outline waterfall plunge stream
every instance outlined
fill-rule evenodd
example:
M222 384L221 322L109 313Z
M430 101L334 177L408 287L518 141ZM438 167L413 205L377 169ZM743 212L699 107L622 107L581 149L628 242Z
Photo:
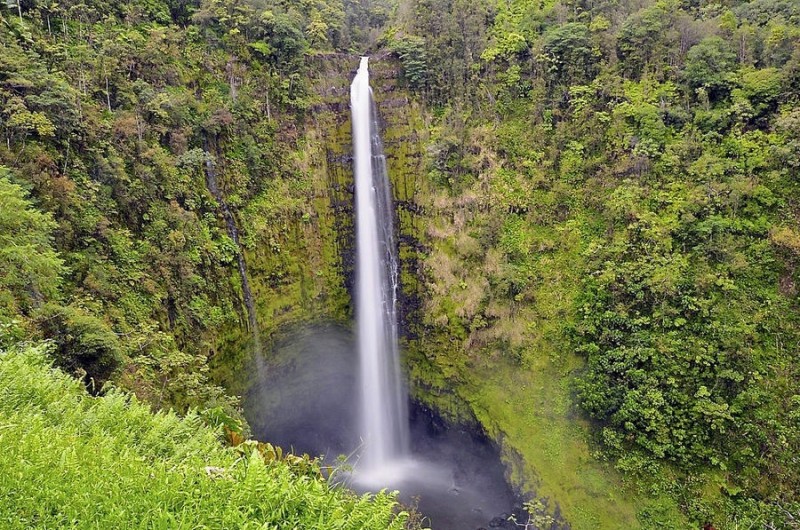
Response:
M407 397L400 375L397 335L397 315L398 267L394 235L392 199L375 106L369 81L368 58L362 57L359 69L351 87L351 101L356 193L356 231L357 235L356 292L357 339L360 363L361 399L361 431L364 437L359 472L373 480L387 479L390 468L408 453L408 414L406 408Z

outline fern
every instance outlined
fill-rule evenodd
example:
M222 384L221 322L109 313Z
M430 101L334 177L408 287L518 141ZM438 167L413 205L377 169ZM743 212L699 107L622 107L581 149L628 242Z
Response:
M403 529L405 514L395 514L397 505L393 495L360 496L329 486L307 459L285 454L272 446L248 441L238 447L225 447L219 442L223 428L212 429L194 412L182 418L171 412L154 413L130 395L114 389L102 398L89 396L78 381L51 367L43 344L0 353L0 493L0 527L12 530L35 528L145 528L149 529L242 528L265 529L297 528L312 529Z

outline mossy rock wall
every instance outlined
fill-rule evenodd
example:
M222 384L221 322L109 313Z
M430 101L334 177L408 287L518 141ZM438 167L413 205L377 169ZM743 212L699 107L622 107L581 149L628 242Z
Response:
M425 262L431 251L428 233L434 222L431 198L433 194L427 174L426 150L431 122L430 112L401 84L402 76L398 63L389 56L382 55L370 60L370 76L382 128L382 137L395 203L401 273L400 315L402 332L401 338L412 395L417 400L433 407L449 420L459 422L473 422L476 418L464 400L457 395L450 380L444 376L440 367L430 361L436 357L433 351L450 343L447 327L436 329L426 324L425 301L429 296L429 279L426 273Z
M249 388L255 373L254 354L258 348L267 357L272 343L280 337L281 331L303 322L330 321L346 324L352 315L350 297L353 263L353 190L351 164L348 64L354 61L349 55L331 55L315 58L314 89L317 97L302 119L275 117L282 125L280 135L290 159L283 162L290 167L290 178L276 178L272 195L255 207L257 215L249 215L247 210L237 212L237 220L243 235L248 273L256 308L258 327L258 339L243 325L226 330L213 363L214 377L232 392L241 395Z

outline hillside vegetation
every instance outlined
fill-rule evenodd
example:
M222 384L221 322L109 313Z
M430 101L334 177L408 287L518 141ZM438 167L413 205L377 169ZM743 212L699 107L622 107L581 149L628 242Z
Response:
M526 461L530 487L558 501L568 519L582 528L619 527L624 505L635 505L640 524L664 528L711 522L723 528L797 527L800 484L800 316L798 312L800 83L800 13L795 1L678 2L482 1L419 0L403 4L384 42L400 58L406 85L431 107L433 118L426 144L427 188L419 197L428 248L420 254L427 283L420 336L409 345L443 373L481 419ZM596 466L598 460L611 462L631 488L658 502L624 499ZM587 448L580 424L583 413L590 418L594 442ZM665 498L671 498L692 523L675 518Z
M157 407L232 406L219 387L208 379L208 359L220 350L252 352L252 306L263 304L262 332L275 328L273 313L344 313L343 288L330 263L310 272L297 263L332 261L334 237L324 238L308 199L314 192L308 172L304 171L297 128L313 97L308 91L306 57L314 50L331 51L333 43L348 42L342 6L288 4L270 8L245 2L69 2L57 4L22 1L20 19L14 10L0 10L0 130L0 178L3 182L4 243L15 247L3 256L1 321L4 345L29 336L53 339L59 364L84 375L97 389L113 378ZM20 225L37 250L48 250L39 260L28 260L19 245L15 207L30 199L31 222ZM246 299L243 277L254 273L267 278L252 285L256 301ZM298 301L300 281L308 302ZM256 254L249 271L246 254Z
M0 348L47 338L56 364L81 378L93 394L112 381L155 409L217 409L238 416L234 392L243 389L259 329L264 345L286 323L324 318L348 321L352 230L348 169L347 86L359 53L374 52L387 155L397 197L405 301L404 344L415 397L456 416L473 416L502 444L516 484L561 514L575 528L797 528L800 520L800 174L800 7L793 0L617 0L403 0L380 2L233 0L21 1L20 9L0 10Z
M330 13L325 5L260 7L216 1L197 6L175 2L68 2L59 4L22 1L19 11L0 7L0 315L1 440L0 517L2 528L403 528L390 495L359 499L329 486L311 461L285 456L250 441L231 449L212 425L241 416L236 399L210 378L209 360L220 351L251 356L253 331L243 287L248 270L240 257L267 248L268 260L259 267L271 280L252 287L269 308L286 312L280 289L286 285L290 304L298 292L294 278L306 275L322 287L305 287L310 303L296 306L297 313L328 305L327 278L319 270L299 271L296 263L331 251L289 231L287 225L306 227L311 235L320 231L306 203L311 183L299 168L296 127L311 99L304 76L307 53L358 37L345 34L343 11ZM343 285L336 276L334 308L323 311L341 315ZM85 386L48 367L51 361L80 378ZM270 317L257 323L267 332L277 326ZM109 388L109 383L133 392L138 399ZM44 338L47 346L28 350Z

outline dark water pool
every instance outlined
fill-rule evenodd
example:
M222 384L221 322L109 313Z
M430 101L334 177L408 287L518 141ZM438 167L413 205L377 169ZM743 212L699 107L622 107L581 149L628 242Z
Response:
M357 356L352 335L349 331L333 325L318 325L295 330L273 347L261 377L257 377L245 399L245 414L257 438L300 453L323 456L331 462L341 455L347 455L349 463L357 463L360 440L357 427L358 419ZM409 460L399 463L390 475L388 484L385 477L378 483L370 485L366 480L353 480L350 486L360 491L386 487L399 490L402 502L416 507L432 530L474 530L480 528L517 528L506 518L519 507L519 502L505 480L503 467L497 449L486 437L472 429L449 425L432 411L411 402L410 407L411 455Z

